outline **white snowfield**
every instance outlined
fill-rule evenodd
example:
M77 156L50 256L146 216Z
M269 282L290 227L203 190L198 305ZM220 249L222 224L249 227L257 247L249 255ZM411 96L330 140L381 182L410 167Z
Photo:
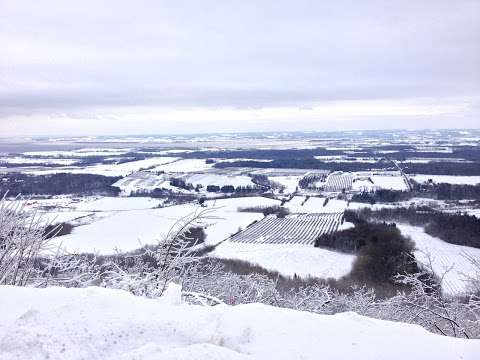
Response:
M206 170L212 168L214 164L207 164L204 159L180 159L180 160L166 164L155 167L150 171L163 171L167 173L179 173L198 172Z
M67 165L71 165L79 161L78 159L65 159L37 158L33 158L13 157L5 157L0 159L0 163L21 164L50 164Z
M52 168L47 168L31 170L27 170L24 172L33 174L42 175L58 173L87 174L91 174L109 176L125 176L137 171L167 164L177 161L179 158L169 157L159 157L157 158L149 158L142 160L132 161L119 164L100 164L82 167L75 166Z
M378 359L401 360L409 359L464 360L478 359L480 351L480 341L445 337L430 333L418 326L372 319L351 312L334 315L320 315L258 304L205 307L182 304L179 287L171 285L164 296L158 299L136 297L125 291L100 288L49 288L41 289L0 286L0 359L5 360L82 360L86 359L119 360L135 359L154 360L192 359L201 360L264 360L268 359L291 360L348 359L365 360Z
M284 192L284 193L288 194L292 193L296 191L299 185L299 182L303 175L299 176L291 175L293 176L268 176L269 180L270 180L281 185L285 187Z
M130 251L137 249L144 245L157 243L170 229L177 220L200 210L198 205L192 203L152 209L160 202L154 199L142 198L105 198L79 204L78 209L84 211L101 210L102 217L95 221L75 228L71 234L57 238L67 250L74 252L97 252L103 254L111 254L117 250ZM237 232L240 228L244 228L256 220L263 218L263 214L238 212L238 207L263 206L279 204L279 201L261 197L244 197L205 202L208 209L216 209L212 215L218 218L206 220L206 243L215 244L227 238Z
M307 199L303 196L294 196L292 199L284 204L284 207L288 208L291 213L335 213L342 212L346 209L348 205L347 201L334 199L329 199L325 206L324 205L327 198L321 197L311 197Z
M252 225L242 232L233 236L230 240L233 242L267 244L294 244L313 245L315 241L320 235L327 234L337 231L343 217L343 213L313 214L289 215L283 218L279 218L275 215L270 215L258 222Z
M158 199L147 197L90 197L92 198L87 198L76 205L76 209L82 211L118 211L135 210L150 209L159 206L164 201Z
M59 196L51 199L38 199L26 200L26 209L37 210L43 221L52 223L69 222L75 223L79 220L88 217L91 219L109 216L116 212L121 211L138 210L155 208L164 202L162 200L145 197L87 197L75 198L63 196Z
M249 186L251 187L255 186L250 177L246 176L235 176L215 174L203 173L195 174L185 177L185 181L195 186L200 185L206 187L209 185L214 185L222 187L222 186L229 185L236 187L245 187Z
M368 177L373 181L373 185L370 181L364 181L358 180L353 183L353 189L361 191L372 191L380 189L396 190L403 191L408 191L408 186L404 178L400 175L396 176L390 175L375 175L375 174Z
M419 174L417 175L413 175L409 177L419 183L427 182L431 178L433 182L438 183L462 184L475 185L480 183L480 176L466 176L444 175L425 175Z
M225 241L217 247L211 256L215 257L229 259L237 259L258 265L269 270L276 271L286 276L292 276L296 275L304 278L309 277L332 278L338 279L346 275L350 272L356 256L305 245L265 244L236 243L231 241Z
M352 173L339 171L329 174L326 179L326 183L324 187L324 191L335 191L350 190L352 187L352 183L354 178Z
M76 157L99 156L107 156L122 155L128 152L134 150L130 148L122 148L124 149L116 148L82 148L77 150L65 151L38 151L24 152L23 155L31 156L50 157L69 157L67 156Z
M422 263L429 266L430 260L434 271L437 275L441 276L445 273L442 284L444 293L451 295L463 295L468 289L468 283L467 278L476 276L476 269L467 259L465 255L475 258L480 258L480 249L452 244L431 236L425 233L422 227L418 227L407 225L397 224L402 234L408 236L414 241L416 246L415 257Z

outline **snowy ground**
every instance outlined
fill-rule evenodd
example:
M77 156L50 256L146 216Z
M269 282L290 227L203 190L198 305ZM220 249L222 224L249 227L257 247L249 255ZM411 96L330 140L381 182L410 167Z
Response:
M151 191L156 188L170 189L174 188L170 184L169 177L164 174L157 174L146 171L139 171L122 178L113 184L111 185L120 189L124 194L129 195L135 191L143 190L147 191ZM176 191L180 192L182 190L176 187Z
M313 246L314 242L319 236L337 231L343 217L343 213L337 213L317 214L314 213L310 214L297 214L289 215L280 218L275 215L269 215L249 227L244 231L232 237L231 242L262 244L297 244Z
M233 176L216 174L202 173L188 176L183 179L188 183L190 183L195 186L200 185L206 187L209 185L215 185L221 187L225 185L231 185L235 187L242 187L253 186L255 185L248 176Z
M92 197L80 202L76 205L76 209L82 211L117 211L134 210L149 209L157 207L163 203L163 200L146 197Z
M142 160L132 161L119 164L100 164L82 167L73 166L53 168L27 169L23 172L32 174L41 175L60 173L85 174L91 174L109 176L124 176L143 169L147 169L160 166L160 165L175 162L179 158L169 157L159 157L157 158L150 158Z
M298 186L299 180L304 176L302 175L300 176L269 176L269 180L270 180L279 184L285 186L284 193L286 194L290 194L294 192L295 192L299 185Z
M343 212L347 207L348 203L345 200L329 199L328 203L324 206L325 201L325 197L310 197L307 201L305 196L294 196L291 201L286 202L284 206L289 209L290 213L334 213Z
M207 170L213 167L214 164L207 164L204 159L182 159L168 164L162 165L157 166L151 169L151 171L163 171L167 173L176 173L197 172Z
M33 158L13 157L0 157L0 163L19 164L44 164L67 165L72 165L80 160L77 159L66 159L62 158L62 159L39 158Z
M401 176L390 176L375 175L371 176L371 178L374 183L374 186L377 188L394 190L407 191L408 187L403 177Z
M2 303L0 310L0 359L5 360L61 360L99 359L112 360L196 359L201 360L269 359L288 360L349 359L365 360L378 359L403 360L407 359L466 360L477 359L480 352L480 341L452 338L432 334L418 326L372 319L351 312L334 315L320 315L258 304L227 306L201 307L181 303L179 290L171 286L164 297L157 299L138 298L124 291L99 288L50 288L40 289L0 286L0 296Z
M248 244L226 241L218 246L211 256L222 258L243 260L255 264L259 265L267 269L277 271L282 274L288 276L292 276L296 275L302 277L340 278L346 275L350 272L355 256L353 255L302 245L264 244Z
M176 205L163 208L152 208L159 204L159 200L144 198L105 198L82 202L76 206L75 210L85 212L97 210L96 214L102 215L93 219L90 223L76 227L71 234L57 238L68 251L87 252L96 252L104 254L114 253L116 249L124 251L131 251L147 244L154 244L166 234L177 220L199 210L198 205L192 204ZM224 199L206 202L207 208L216 209L213 214L217 219L208 220L206 230L207 237L206 243L215 244L227 238L234 233L250 224L254 221L263 218L263 214L238 212L239 207L272 205L280 203L276 200L259 197L248 197L244 198Z
M76 157L99 156L109 156L122 155L132 150L131 148L122 148L124 149L116 148L82 148L77 150L67 151L40 151L24 152L23 155L33 157L37 156L46 157Z
M426 234L421 227L399 224L398 226L403 235L409 236L415 243L417 250L415 253L417 259L425 264L429 264L428 253L430 256L433 269L436 274L440 276L448 270L444 277L442 285L445 293L455 295L459 295L463 293L467 290L467 282L465 281L467 276L475 276L475 269L468 261L465 257L465 254L475 258L480 258L480 249L470 247L451 244L439 239Z
M68 222L77 223L77 220L91 216L89 222L112 214L119 211L124 211L146 209L154 208L162 204L163 200L144 197L134 197L130 198L122 197L101 197L97 196L87 197L80 197L59 196L48 199L23 200L26 204L25 208L29 210L36 210L38 215L46 222L60 223L61 222Z
M464 184L475 185L480 183L480 176L465 176L443 175L413 175L409 177L417 182L422 183L427 181L431 179L436 183Z

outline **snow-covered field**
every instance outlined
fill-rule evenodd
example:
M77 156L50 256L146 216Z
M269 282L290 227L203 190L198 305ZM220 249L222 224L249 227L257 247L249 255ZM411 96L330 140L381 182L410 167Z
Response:
M150 158L142 160L132 161L119 164L100 164L82 167L72 166L69 167L47 168L31 170L25 170L26 173L41 175L57 173L87 174L91 174L109 176L124 176L143 169L148 169L170 163L175 162L179 158L169 157L159 157L157 158Z
M75 173L87 173L110 176L124 176L136 171L143 169L145 169L164 164L167 164L175 161L179 158L165 157L160 157L158 158L150 158L142 160L128 162L114 165L105 164L96 165L87 167L74 172Z
M185 178L185 181L195 186L200 185L205 187L209 185L215 185L221 187L225 185L231 185L235 187L241 187L254 186L254 184L249 176L234 176L214 174L202 173L198 174L191 175Z
M133 149L129 148L82 148L77 150L65 151L38 151L24 152L23 155L35 157L35 156L46 157L77 157L100 156L109 156L122 155L127 153Z
M213 167L214 164L207 164L205 160L201 159L182 159L168 164L162 165L157 166L151 169L151 171L163 171L167 173L175 173L198 172L207 170Z
M162 200L146 197L90 197L92 198L87 198L77 204L75 209L82 211L117 211L136 210L149 209L157 207L163 203L163 198Z
M322 197L310 197L307 201L305 196L294 196L291 201L286 202L284 206L289 209L290 213L334 213L343 212L347 207L348 203L345 200L329 199L326 205L324 206L326 198Z
M443 175L424 175L418 174L420 175L413 175L409 177L416 181L416 182L422 183L428 181L431 179L436 183L464 184L475 185L480 183L480 176L465 176Z
M273 359L284 360L352 359L363 360L380 359L403 360L407 359L466 360L476 360L480 351L480 341L446 337L430 333L418 326L373 319L361 316L351 312L334 315L321 315L257 304L205 307L182 304L179 287L170 286L163 297L156 299L136 297L125 291L92 287L88 288L47 288L41 289L0 286L0 359L5 360L71 360L90 359L121 360L183 360L187 359L206 360L258 360Z
M374 183L373 185L378 188L385 189L405 191L409 190L408 189L408 187L403 177L401 176L391 176L385 175L387 176L377 175L372 175L371 178Z
M131 251L147 244L155 244L162 236L166 235L176 221L199 210L199 206L194 203L151 209L161 203L157 200L146 198L105 198L80 203L74 209L83 212L101 211L101 216L92 218L92 222L76 227L71 234L60 237L58 241L69 251L87 252L96 252L104 254L114 253L116 249L124 251ZM254 221L263 218L263 214L238 212L238 207L271 205L280 203L278 201L261 197L236 198L214 201L206 201L207 209L215 209L213 215L217 218L206 221L207 244L215 244L227 238L234 233L250 224Z
M355 259L355 255L346 254L325 249L316 248L312 246L302 245L268 244L252 244L238 243L230 241L226 241L216 247L211 256L222 258L243 260L280 273L287 276L292 276L296 275L302 277L339 278L348 274Z
M280 219L275 215L269 215L260 221L254 224L244 231L232 237L231 242L263 244L292 244L313 245L316 239L323 234L328 234L337 230L343 217L343 213L339 213L288 215Z
M338 171L340 172L335 172L328 175L326 179L326 183L324 187L325 191L335 191L350 190L352 187L352 183L354 178L352 173L344 172Z
M403 235L409 236L415 243L417 250L415 253L416 258L421 262L427 265L431 262L434 272L441 277L445 273L442 284L444 293L454 295L462 295L467 289L468 282L465 280L469 276L475 277L475 268L470 264L465 255L468 255L474 258L480 258L480 249L470 247L451 244L429 235L424 232L423 228L407 225L398 225ZM430 260L427 256L430 255Z
M299 180L304 176L269 176L269 180L284 186L285 188L283 193L290 194L294 192L295 192L298 186Z
M139 171L122 178L113 184L111 185L118 188L125 194L130 195L132 192L142 190L150 191L156 188L163 188L172 189L168 176L164 174L157 174L146 171ZM180 191L178 188L175 190Z
M4 157L0 159L0 163L19 164L41 164L64 165L72 165L79 161L78 159L67 159L63 158L59 159L43 158L34 158L14 157Z

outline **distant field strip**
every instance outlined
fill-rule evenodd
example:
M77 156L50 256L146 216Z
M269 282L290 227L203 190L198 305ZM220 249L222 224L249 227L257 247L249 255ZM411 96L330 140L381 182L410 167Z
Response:
M324 189L326 191L335 191L350 190L352 187L353 179L353 175L350 173L332 173L327 177L326 182Z
M283 218L278 218L273 214L252 225L245 230L233 236L230 241L242 243L275 244L294 244L313 245L318 236L336 231L342 220L343 212L337 213L320 214L316 213L312 214L290 215Z

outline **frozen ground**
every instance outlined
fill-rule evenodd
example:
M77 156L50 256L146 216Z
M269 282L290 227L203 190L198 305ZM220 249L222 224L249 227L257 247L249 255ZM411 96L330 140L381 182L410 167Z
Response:
M105 198L81 203L75 208L85 211L91 211L102 208L101 217L92 219L92 222L75 228L71 234L57 238L68 251L89 252L96 252L104 254L114 253L116 249L124 251L131 251L147 244L154 244L166 234L177 220L199 210L198 205L188 204L152 209L159 201L146 198ZM263 214L237 212L238 207L271 205L280 203L275 200L259 197L247 197L249 198L227 199L206 202L207 208L216 209L213 214L217 219L207 220L206 225L207 243L214 244L225 239L256 220L263 218Z
M164 174L157 174L146 171L139 171L122 178L113 184L111 185L118 188L125 194L128 195L135 191L142 191L140 190L150 191L156 188L172 189L168 176ZM178 192L182 191L178 188L176 188L177 193Z
M160 206L163 202L163 200L146 197L90 197L80 202L76 205L76 209L82 211L117 211L134 210L151 209Z
M232 242L263 244L297 244L313 246L314 242L319 236L337 231L343 217L343 213L336 213L318 214L313 213L309 214L297 214L289 215L280 218L275 215L269 215L256 223L251 225L244 231L230 238Z
M408 187L403 177L401 176L390 176L375 175L371 176L371 178L374 183L374 186L383 189L406 191L408 190Z
M284 186L285 188L283 193L290 194L296 191L298 187L299 180L304 176L302 175L300 176L269 176L269 180L270 180Z
M464 184L475 185L480 183L480 176L465 176L443 175L424 175L418 174L420 175L413 175L409 177L416 181L420 183L427 182L430 178L436 183Z
M466 276L475 276L475 269L464 256L468 255L475 258L480 258L480 249L470 247L451 244L429 235L424 232L423 228L407 225L397 225L402 233L410 237L415 243L417 250L415 253L416 258L421 262L428 265L430 261L427 255L430 255L432 266L435 273L440 276L446 272L442 284L444 292L448 294L457 295L464 293L467 288Z
M291 213L334 213L343 212L347 207L348 203L344 200L330 199L324 207L326 197L310 197L307 201L305 196L294 196L290 201L286 202L284 206L289 209Z
M13 157L4 157L0 159L0 163L19 164L44 164L67 165L72 165L80 160L77 159L67 159L63 158L59 159L41 158L33 158Z
M227 241L217 246L212 256L223 258L243 260L253 264L257 264L267 269L277 271L282 274L288 276L292 276L296 275L302 277L339 278L346 275L350 272L355 257L356 256L305 245L265 244L249 244Z
M185 181L194 185L194 186L201 185L205 187L209 185L215 185L221 187L225 185L231 185L235 187L242 187L253 186L255 185L248 176L235 176L223 175L215 174L203 173L201 174L196 174L186 177Z
M162 165L157 166L151 169L151 171L163 171L167 173L180 173L197 172L206 170L212 168L214 164L207 164L204 159L182 159L168 164Z
M127 153L133 149L129 148L122 148L124 149L116 148L81 148L81 149L65 151L37 151L25 152L22 154L28 156L53 157L77 157L100 156L109 156L122 155Z
M91 174L109 176L124 176L143 169L147 169L164 164L175 162L179 158L167 157L159 157L157 158L150 158L142 160L132 161L119 164L100 164L82 167L76 167L76 166L52 168L44 168L31 170L27 169L24 172L32 174L41 175L57 173L87 174Z
M80 197L58 196L50 199L39 199L25 200L26 205L25 208L29 210L36 210L38 216L41 216L44 221L56 223L65 222L70 222L76 224L81 220L84 224L87 217L89 222L111 215L116 212L133 210L148 209L156 207L163 203L163 200L149 198L147 197L133 197L129 198L123 197Z
M480 341L454 338L432 334L418 326L373 319L361 316L351 312L334 315L320 315L258 304L205 307L182 304L178 287L170 286L166 295L158 299L136 297L125 291L100 288L47 288L41 289L0 286L0 296L2 303L0 310L0 359L5 360L70 360L91 359L120 360L175 360L186 359L209 360L262 360L269 359L286 360L351 359L364 360L379 359L402 360L409 359L468 360L477 359L480 352Z

